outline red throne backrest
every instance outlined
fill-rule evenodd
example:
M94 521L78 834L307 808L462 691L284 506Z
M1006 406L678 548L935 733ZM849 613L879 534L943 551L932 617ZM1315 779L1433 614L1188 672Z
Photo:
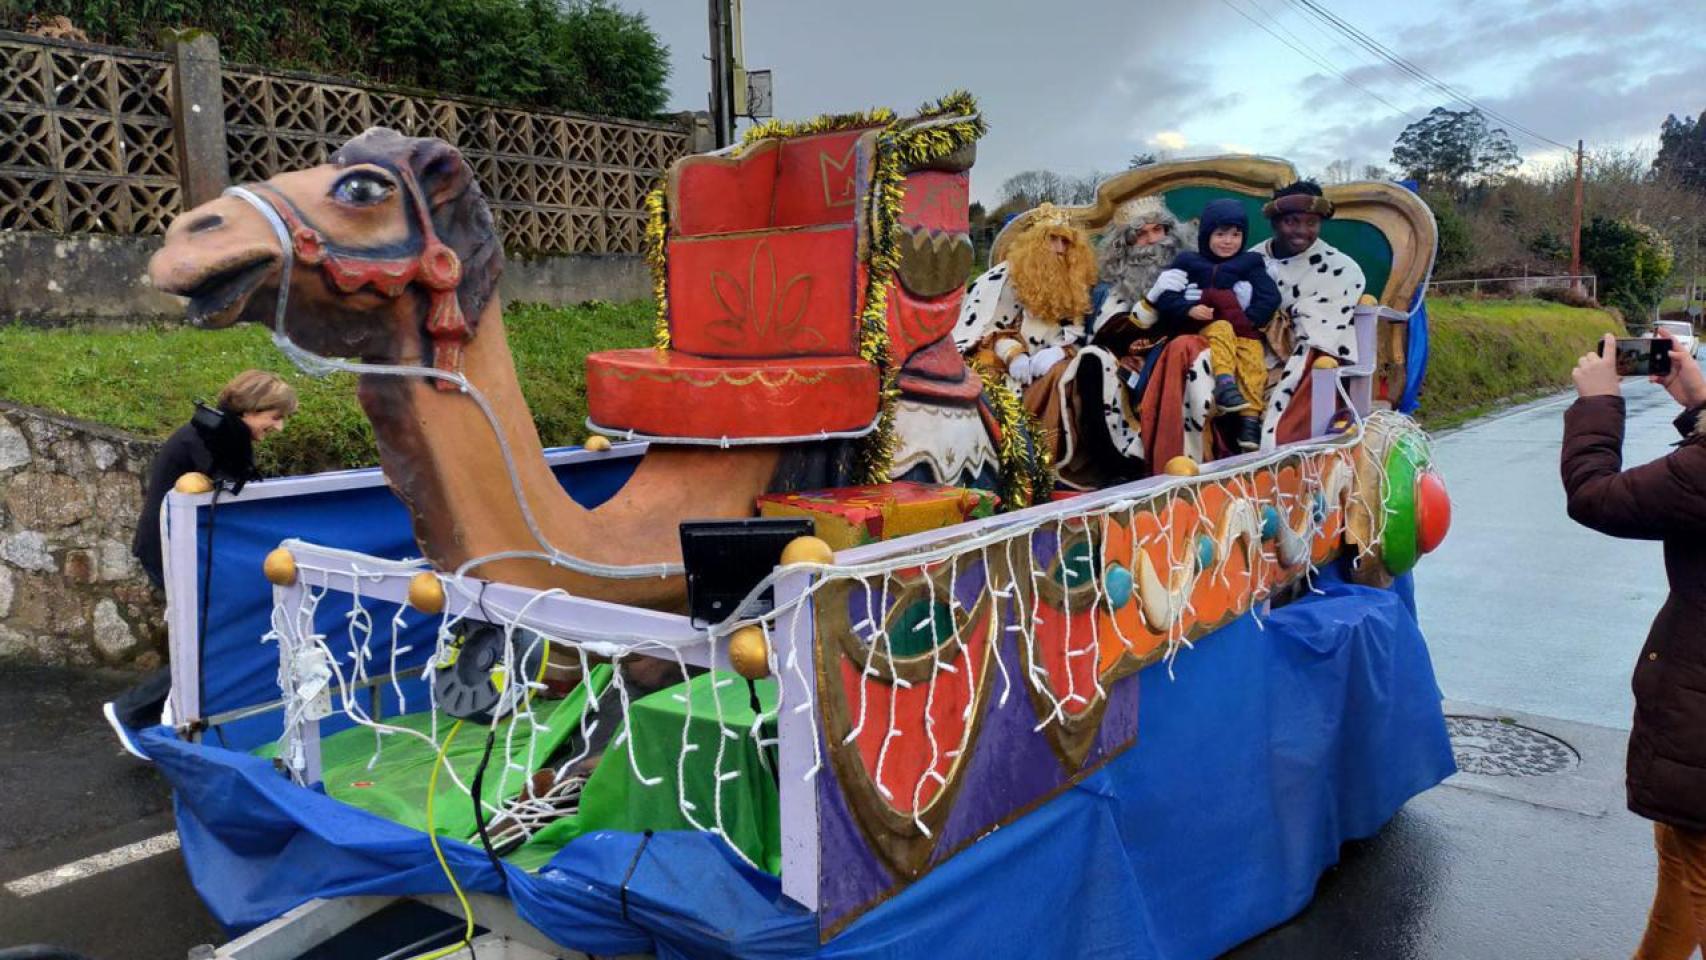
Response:
M863 294L859 268L863 204L876 132L860 129L760 143L734 157L709 155L684 158L672 167L669 177L671 229L667 242L669 327L673 349L697 357L785 359L806 356L854 356L858 350L858 316Z

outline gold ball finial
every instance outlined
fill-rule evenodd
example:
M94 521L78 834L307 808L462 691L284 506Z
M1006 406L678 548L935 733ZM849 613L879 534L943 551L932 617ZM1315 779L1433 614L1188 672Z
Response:
M591 435L583 442L583 448L590 452L606 452L611 449L612 443L608 437L601 435Z
M1321 370L1329 370L1338 368L1340 364L1335 358L1328 356L1320 356L1313 363L1313 368Z
M759 626L749 625L737 629L729 638L729 657L731 665L736 672L748 680L757 680L769 675L768 646L763 630Z
M269 552L263 560L263 573L270 582L277 586L286 587L296 584L298 574L297 565L293 555L287 548L279 547ZM200 476L199 473L185 476ZM183 481L179 480L180 487Z
M781 556L781 564L785 566L802 563L827 565L833 562L833 549L823 540L814 536L803 536L794 539L785 547Z
M409 585L407 599L410 606L424 613L435 614L441 613L445 605L445 591L439 578L433 572L421 572L412 578Z
M1200 472L1199 464L1190 457L1183 455L1173 457L1167 461L1163 468L1164 474L1172 476L1190 477L1197 476Z
M207 475L199 472L192 471L182 474L175 483L174 490L179 493L188 494L205 494L211 492L214 488L212 481Z
M1374 306L1378 305L1378 300L1372 295L1365 293L1358 298L1358 305L1365 306Z

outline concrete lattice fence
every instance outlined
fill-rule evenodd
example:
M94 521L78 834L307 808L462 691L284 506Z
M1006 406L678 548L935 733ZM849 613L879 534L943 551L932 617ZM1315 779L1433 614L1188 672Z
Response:
M212 198L232 181L262 180L278 172L323 162L337 145L370 126L387 125L408 134L439 137L459 146L472 164L490 200L509 251L530 254L632 254L642 251L645 193L672 161L698 147L692 123L658 124L518 108L481 100L445 97L324 77L223 64L212 36L196 35L175 41L165 53L73 43L0 31L0 230L158 235L180 210Z

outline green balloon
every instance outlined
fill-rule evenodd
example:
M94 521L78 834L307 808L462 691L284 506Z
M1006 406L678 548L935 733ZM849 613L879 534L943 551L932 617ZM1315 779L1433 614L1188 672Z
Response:
M1385 566L1394 576L1412 570L1419 558L1417 503L1417 479L1426 465L1425 452L1419 438L1404 434L1393 446L1386 458L1388 485L1385 503L1386 519L1381 541L1381 555Z

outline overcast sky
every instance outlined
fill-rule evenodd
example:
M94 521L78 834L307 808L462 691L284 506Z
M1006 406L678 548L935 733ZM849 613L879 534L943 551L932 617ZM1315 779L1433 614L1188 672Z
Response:
M975 198L996 201L1001 182L1018 171L1042 167L1069 174L1120 170L1140 150L1179 156L1248 152L1284 157L1315 174L1337 158L1356 164L1387 162L1394 139L1407 123L1448 100L1335 34L1304 12L1299 0L744 0L746 66L773 69L775 114L788 119L885 105L904 110L960 86L977 95L990 126L973 173ZM1315 0L1413 64L1544 137L1569 144L1654 145L1666 114L1697 114L1706 106L1706 0L1423 0L1378 11L1343 0ZM621 7L643 11L672 51L671 109L705 109L709 81L707 0L617 0ZM1546 163L1562 152L1511 130L1520 151L1530 163ZM1315 61L1322 61L1373 93L1360 90Z

